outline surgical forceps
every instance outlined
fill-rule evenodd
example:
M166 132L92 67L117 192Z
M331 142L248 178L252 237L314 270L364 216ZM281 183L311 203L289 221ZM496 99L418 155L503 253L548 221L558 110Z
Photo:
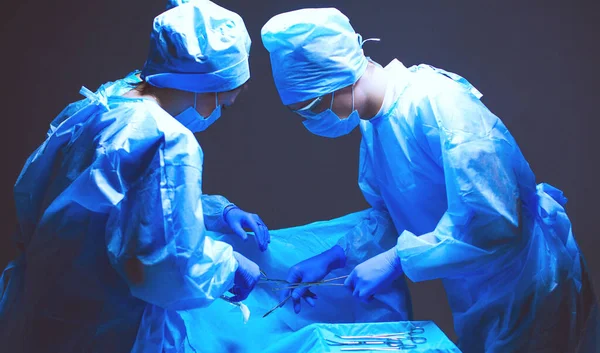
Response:
M334 286L343 286L343 283L330 283L330 282L342 279L344 279L349 276L346 275L315 282L307 282L291 283L286 280L268 278L268 277L264 271L260 270L261 276L258 283L276 283L284 285L284 287L277 287L272 290L282 290L299 288L304 287L329 285ZM273 312L278 308L282 307L293 295L290 294L283 300L270 310L262 316L263 318L269 315Z
M277 309L283 306L292 296L290 293L284 300L283 300L270 310L262 316L264 318L269 315Z
M332 346L367 345L387 345L387 348L379 348L376 350L396 350L416 348L418 344L423 344L427 342L427 338L418 336L415 335L424 333L424 327L416 326L405 332L390 333L367 335L357 335L353 336L339 335L335 336L345 341L337 341L326 339L327 343ZM352 351L371 350L372 348L355 347L351 348L342 348L343 351ZM408 341L411 343L406 343L403 341Z
M375 347L365 347L368 346L388 346L379 348L387 348L390 350L413 349L417 347L417 345L412 343L404 343L402 338L388 337L390 338L370 339L365 339L350 341L336 341L329 339L325 339L328 345L333 346L361 346L359 347L345 347L341 348L342 351L355 350L371 350Z
M331 283L331 282L347 278L348 275L341 276L333 278L326 279L321 281L309 282L305 282L291 283L286 280L269 278L264 271L261 270L261 278L259 279L259 283L273 283L282 285L279 287L273 288L274 291L280 290L300 288L304 287L317 286L343 286L343 283Z

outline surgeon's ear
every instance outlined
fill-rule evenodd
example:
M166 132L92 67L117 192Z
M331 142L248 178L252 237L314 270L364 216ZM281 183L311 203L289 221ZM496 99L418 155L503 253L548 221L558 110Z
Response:
M246 90L247 83L243 84L243 85L236 88L230 91L219 93L219 98L220 100L222 96L222 101L218 104L222 104L226 106L229 106L234 104L239 94Z
M234 90L235 91L235 95L236 97L240 94L247 91L249 87L249 83L247 82L242 85Z

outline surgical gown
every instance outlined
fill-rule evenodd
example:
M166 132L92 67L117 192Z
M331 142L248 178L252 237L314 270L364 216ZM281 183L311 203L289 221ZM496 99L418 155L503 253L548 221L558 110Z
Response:
M237 265L230 245L205 236L206 229L227 231L221 212L229 203L224 197L203 195L201 188L203 153L194 135L152 100L121 97L139 81L135 71L123 79L103 85L94 93L82 90L88 98L71 104L53 121L46 140L28 159L14 187L19 229L16 240L23 252L19 259L10 264L10 281L3 295L0 285L0 341L4 352L176 352L193 351L187 338L186 327L178 311L206 306L231 287Z
M395 59L386 68L390 78L382 109L373 119L361 121L362 138L360 156L359 185L366 199L374 208L388 211L400 235L396 247L405 274L414 282L442 278L453 314L460 347L464 352L577 352L587 352L598 348L592 335L598 324L597 306L584 261L572 234L570 222L563 208L566 200L558 189L546 184L536 185L534 175L515 141L503 123L480 102L481 94L461 76L426 65L407 68Z

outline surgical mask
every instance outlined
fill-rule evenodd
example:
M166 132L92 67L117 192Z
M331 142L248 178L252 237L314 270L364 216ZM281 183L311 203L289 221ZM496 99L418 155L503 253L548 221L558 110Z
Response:
M197 94L195 92L194 105L189 107L185 110L179 114L175 116L176 121L177 120L186 127L194 133L204 131L218 119L221 115L221 107L218 103L218 93L215 94L215 101L216 107L208 117L203 117L196 109Z
M351 131L359 125L360 119L358 111L354 109L354 85L352 88L352 112L346 119L340 119L336 113L332 111L334 96L333 92L330 108L325 111L318 114L314 114L305 108L295 112L308 120L303 122L306 129L312 133L323 137L334 138L349 134ZM309 107L316 105L317 101L310 103Z

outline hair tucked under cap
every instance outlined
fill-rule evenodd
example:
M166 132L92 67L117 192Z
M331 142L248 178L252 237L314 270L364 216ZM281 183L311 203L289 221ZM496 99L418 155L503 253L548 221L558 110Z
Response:
M263 26L261 33L263 44L270 54L273 76L275 84L284 105L305 101L337 90L355 83L365 72L368 62L362 49L362 37L355 32L347 17L335 8L317 8L315 9L303 9L280 14L273 17Z
M151 37L150 52L140 76L147 82L156 87L176 89L199 93L228 91L239 87L250 78L248 59L251 41L242 18L237 14L206 0L195 0L185 1L169 1L167 6L168 10L155 18Z

